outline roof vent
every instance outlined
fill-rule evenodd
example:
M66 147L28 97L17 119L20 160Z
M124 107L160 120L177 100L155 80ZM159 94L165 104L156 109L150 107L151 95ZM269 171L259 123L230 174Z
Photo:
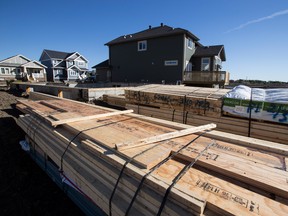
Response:
M161 23L160 26L163 27L163 23Z
M151 27L153 26L149 25L149 29L153 28Z

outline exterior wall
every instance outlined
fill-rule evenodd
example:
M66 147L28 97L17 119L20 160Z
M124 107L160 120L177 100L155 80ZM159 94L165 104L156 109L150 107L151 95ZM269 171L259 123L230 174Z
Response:
M9 80L16 79L16 71L15 67L4 66L0 66L0 79Z
M104 82L111 81L108 76L109 72L109 68L105 68L101 69L97 69L96 72L96 81L100 82Z
M161 83L162 79L167 83L175 83L179 80L182 80L183 66L183 49L184 39L183 35L173 35L175 36L164 37L153 39L147 39L147 51L138 51L138 41L128 43L113 45L109 47L110 63L112 66L112 82L138 82ZM178 61L178 65L165 66L165 61Z
M52 64L51 59L48 59L48 56L46 60L41 60L41 64L45 65L47 67L46 69L46 73L47 81L52 82L54 81L53 74Z
M188 39L189 38L185 37L184 44L184 51L183 66L184 64L183 71L187 70L186 69L186 62L190 62L191 60L191 58L195 52L195 44L193 41L193 45L194 45L192 49L188 47Z
M212 57L193 57L192 60L193 67L192 68L193 71L201 71L202 58L210 58L210 67L209 71L213 71L214 58Z
M82 68L88 68L88 66L87 62L82 60L82 59L78 60L75 60L74 63L77 67ZM82 64L82 66L80 62L84 63Z
M53 70L52 68L48 68L46 69L47 81L52 82L54 81Z

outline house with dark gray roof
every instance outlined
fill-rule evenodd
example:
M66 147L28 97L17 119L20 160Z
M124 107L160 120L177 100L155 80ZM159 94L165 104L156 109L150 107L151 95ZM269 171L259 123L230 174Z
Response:
M99 82L111 82L111 73L109 63L109 59L107 59L92 67L92 69L95 69L96 73L95 72L96 77L96 81Z
M129 82L138 83L142 82L149 83L169 83L173 84L182 82L188 85L201 85L205 86L209 85L218 84L221 80L221 85L227 84L226 81L229 80L229 73L225 71L221 71L222 67L222 62L226 61L224 45L210 46L204 46L199 42L199 38L186 29L170 27L162 24L156 27L149 26L149 28L139 32L123 35L112 40L105 44L109 47L109 70L111 73L111 82Z
M30 60L30 59L22 55L19 54L2 60L0 60L0 79L3 80L15 80L13 79L35 81L41 82L46 81L46 66L34 60Z
M77 52L71 52L71 53L59 51L51 50L44 49L42 53L40 58L40 62L47 67L46 72L47 70L47 81L53 82L62 81L74 81L78 80L80 75L88 71L88 60L82 55Z

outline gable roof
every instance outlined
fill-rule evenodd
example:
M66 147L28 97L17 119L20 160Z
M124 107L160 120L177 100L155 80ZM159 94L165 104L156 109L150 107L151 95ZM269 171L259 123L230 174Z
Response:
M37 65L41 68L48 68L46 66L37 61L33 60L31 61L26 63L20 66L28 66L31 65L29 66L33 65Z
M26 62L26 63L31 61L31 60L24 56L20 54L16 55L15 55L2 60L0 60L0 63L13 64L18 65L22 63L15 63L17 62L11 63L9 63L10 60L15 59L15 61L17 57L21 58L27 61Z
M108 59L106 60L105 60L98 64L92 67L93 68L99 68L97 69L104 68L108 68L109 66L109 59Z
M43 52L44 53L45 51L47 55L52 59L65 59L71 55L73 55L75 52L70 53L64 52L59 51L51 50L44 49Z
M16 55L15 55L2 60L0 60L0 65L5 66L9 66L14 67L31 65L35 64L43 68L46 68L46 66L34 60L31 60L24 56L20 54Z
M110 46L111 45L128 42L139 40L145 40L145 39L161 37L173 35L184 34L188 35L191 38L195 41L197 41L200 39L187 30L180 28L173 28L169 26L161 24L161 26L152 28L150 25L148 29L132 34L124 35L117 38L105 44L106 45Z
M224 45L215 45L213 46L201 46L197 47L195 52L193 56L194 57L203 57L207 56L208 57L213 56L217 56L219 55L222 61L226 61L226 57L224 47Z

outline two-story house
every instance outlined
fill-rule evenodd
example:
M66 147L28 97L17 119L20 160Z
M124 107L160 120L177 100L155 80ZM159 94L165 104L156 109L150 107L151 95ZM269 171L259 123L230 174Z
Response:
M223 85L227 82L228 72L221 72L222 62L226 60L225 53L223 45L211 46L204 46L199 42L199 38L187 30L180 28L174 28L162 24L157 27L149 27L148 29L132 34L123 35L105 44L109 47L109 69L111 72L111 82L123 82L170 83L183 82L187 84L194 85L212 86L214 84L219 84Z
M47 70L47 81L53 82L62 81L74 81L78 80L80 75L85 72L88 71L88 60L82 55L77 52L68 53L66 52L57 51L44 49L40 58L40 62L47 67L46 72Z
M15 79L22 80L37 81L42 82L46 81L46 66L34 60L30 60L30 59L24 56L19 54L5 59L4 60L0 60L0 79L5 80L13 80Z

